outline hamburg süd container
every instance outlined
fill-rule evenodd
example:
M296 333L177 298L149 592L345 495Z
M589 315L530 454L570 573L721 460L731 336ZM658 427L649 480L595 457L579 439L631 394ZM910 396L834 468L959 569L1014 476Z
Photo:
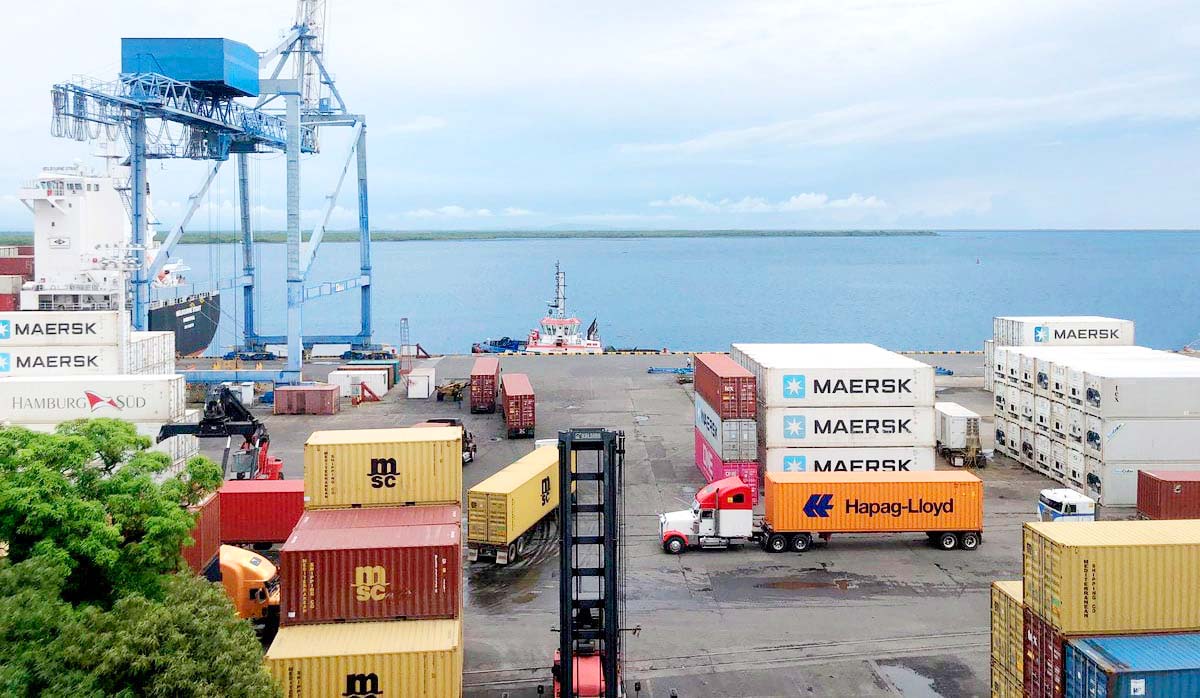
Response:
M1138 472L1137 491L1137 509L1139 516L1150 519L1200 519L1200 469L1193 471L1142 470Z
M743 483L749 486L751 492L752 504L757 504L759 500L759 463L755 461L727 461L721 458L698 428L694 428L694 440L695 438L694 453L696 466L707 483L733 476L739 477Z
M192 571L197 574L204 574L207 568L212 565L219 552L221 541L221 503L217 494L213 493L188 510L197 517L190 535L193 544L184 546L181 552L184 560Z
M460 502L462 473L461 427L411 427L411 428L315 431L305 444L304 471L306 508L329 508L371 506L402 506L414 504L451 504Z
M519 373L507 373L502 377L501 386L502 409L509 438L524 436L532 437L535 431L536 417L535 395L527 375Z
M935 402L934 407L936 420L935 425L935 438L940 447L948 449L959 450L967 448L969 437L973 437L974 445L979 446L980 426L980 416L976 413L955 402Z
M935 469L936 461L934 449L930 447L885 447L881 448L774 448L766 449L764 462L766 471L785 472L885 472L908 471L931 471Z
M119 311L17 311L13 312L0 312L0 348L14 346L35 347L123 345L128 337L127 320Z
M702 397L721 419L755 419L756 415L757 396L755 376L725 354L711 353L695 354L693 365L694 369L694 383L696 395Z
M756 460L758 448L757 423L754 419L722 419L714 408L700 395L695 395L695 427L700 430L714 450L720 455L723 460L743 461Z
M1200 696L1200 634L1185 633L1076 638L1067 641L1064 652L1065 668L1064 698L1119 698Z
M456 698L462 695L463 660L462 620L412 620L281 627L265 656L267 668L282 688L286 698L328 698L332 696L394 698Z
M235 479L224 482L218 492L220 498L221 542L226 544L283 543L289 537L304 511L304 483L300 480Z
M181 416L186 408L184 379L182 375L111 376L29 376L0 379L0 420L18 424L53 424L80 418L110 417L133 422L170 422Z
M1032 522L1024 525L1024 604L1062 634L1114 634L1200 630L1200 585L1192 583L1200 566L1200 521L1102 521L1094 522Z
M868 407L931 406L934 401L934 367L869 344L733 344L731 358L751 372L757 381L760 405L768 407Z
M1002 316L994 319L996 345L1015 346L1047 346L1134 345L1134 325L1133 321L1094 316Z
M991 661L1020 682L1023 676L1024 641L1022 581L995 581L991 586Z
M788 447L852 447L935 446L934 412L931 406L916 407L820 408L766 408L760 412L759 428L765 432L760 437L767 448Z
M555 513L559 504L559 459L557 446L545 446L536 449L468 490L466 498L468 558L473 561L481 554L489 556L495 555L499 564L506 564L520 556L534 528L547 517Z
M452 524L407 525L349 528L319 528L326 521L317 515L293 531L279 552L280 594L280 621L282 625L363 620L454 618L460 610L462 581L460 526ZM385 520L390 512L403 521L405 508L379 508L376 515Z
M500 386L500 368L499 359L492 357L480 357L475 360L470 376L470 410L475 413L494 413Z
M968 472L948 471L910 473L796 473L766 472L765 521L770 530L778 532L981 532L983 527L983 489L981 480Z

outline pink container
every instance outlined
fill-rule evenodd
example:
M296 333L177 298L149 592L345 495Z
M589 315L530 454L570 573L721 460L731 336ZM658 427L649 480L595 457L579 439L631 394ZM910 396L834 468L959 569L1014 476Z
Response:
M759 499L759 476L758 463L754 461L723 461L705 438L699 428L694 428L695 448L695 460L697 468L708 483L727 477L737 476L752 489L753 503L757 504Z

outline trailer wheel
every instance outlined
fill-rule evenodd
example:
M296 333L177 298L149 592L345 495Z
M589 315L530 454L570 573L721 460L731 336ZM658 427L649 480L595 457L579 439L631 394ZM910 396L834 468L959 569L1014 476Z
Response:
M518 555L517 546L515 542L508 545L508 564L512 564L518 559Z
M952 550L959 546L959 535L953 532L942 532L935 541L938 548L942 550Z
M781 553L788 549L789 542L787 536L777 533L772 535L767 539L766 548L767 552L774 553Z
M678 536L672 536L664 542L663 547L666 553L678 555L684 553L686 550L686 545L683 539Z
M981 543L979 534L975 532L963 532L960 537L959 546L962 550L972 551L977 549Z
M812 546L812 536L807 533L801 533L793 536L790 542L790 547L793 552L802 553L808 551Z

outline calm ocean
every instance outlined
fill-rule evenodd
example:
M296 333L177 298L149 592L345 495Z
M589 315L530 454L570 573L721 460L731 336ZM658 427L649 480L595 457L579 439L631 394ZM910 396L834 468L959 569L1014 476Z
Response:
M409 317L412 339L432 352L466 353L474 340L505 335L523 338L552 300L554 263L559 260L567 276L567 309L587 323L596 316L604 343L622 347L723 350L733 341L868 341L893 349L979 349L990 334L994 315L1101 314L1136 320L1138 343L1158 348L1178 348L1200 337L1200 294L1196 286L1200 234L1183 232L949 232L934 237L722 238L593 239L384 242L373 245L375 341L397 343L400 317ZM258 322L261 333L281 333L284 327L284 245L264 244L258 247ZM358 331L358 291L307 303L304 319L308 334ZM237 245L189 245L178 248L197 281L240 271ZM308 284L352 277L357 273L357 244L329 243L323 246ZM220 333L210 353L232 345L241 329L240 292L225 291Z

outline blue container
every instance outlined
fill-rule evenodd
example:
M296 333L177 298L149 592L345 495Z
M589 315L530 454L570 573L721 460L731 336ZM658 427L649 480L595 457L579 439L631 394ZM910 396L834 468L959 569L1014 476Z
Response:
M156 73L184 82L188 82L225 96L257 96L259 91L259 55L246 44L222 38L122 38L121 73Z
M1065 673L1064 698L1175 698L1200 696L1200 633L1094 637L1070 640L1065 647Z

